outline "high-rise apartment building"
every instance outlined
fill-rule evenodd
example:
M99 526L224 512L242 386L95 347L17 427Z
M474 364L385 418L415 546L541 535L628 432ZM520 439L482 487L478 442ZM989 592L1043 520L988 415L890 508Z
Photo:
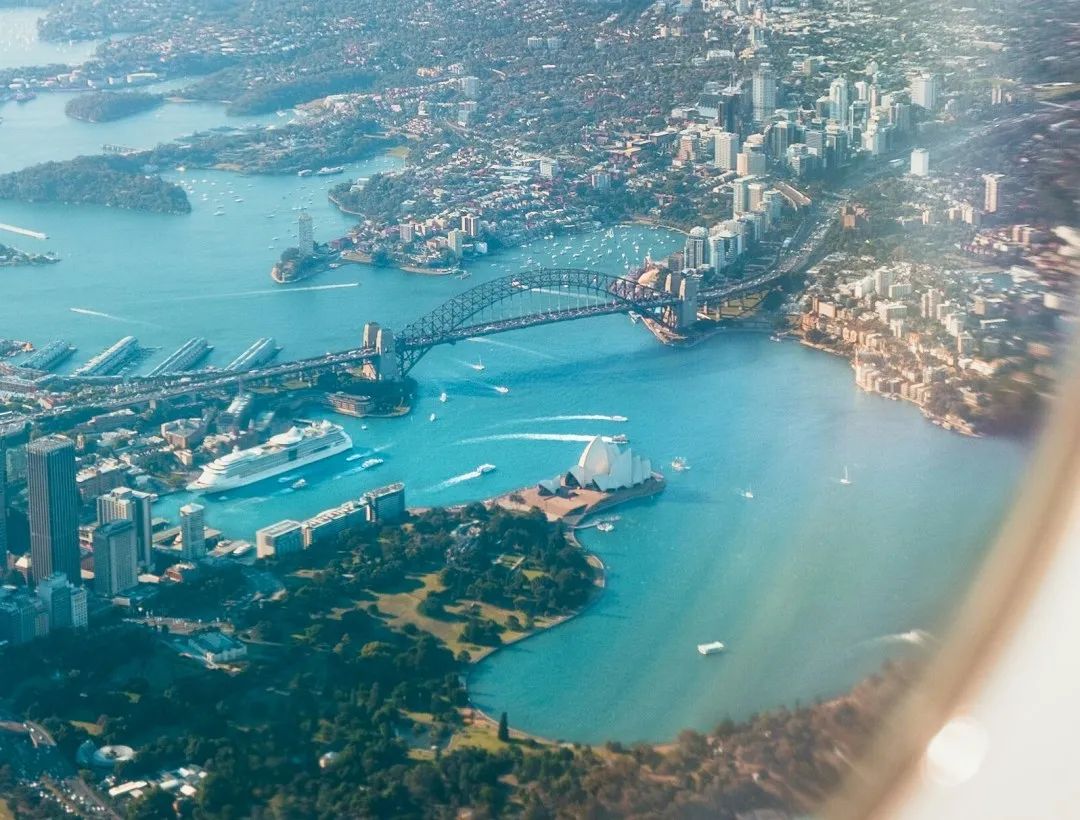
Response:
M447 246L454 256L458 259L462 257L464 250L464 244L465 232L457 229L451 229L447 234Z
M182 551L183 557L188 560L194 560L204 557L206 553L205 522L204 517L205 508L201 505L192 503L183 506L179 509Z
M928 110L932 110L936 107L939 90L939 81L937 75L931 73L923 72L910 79L909 89L912 103Z
M740 143L738 134L722 130L714 135L714 166L726 171L735 170Z
M32 576L35 582L39 582L56 572L64 572L72 583L81 585L81 565L78 534L79 497L76 482L75 447L71 440L62 436L48 436L32 441L27 448L27 470Z
M776 79L770 64L766 62L760 64L753 74L752 85L753 119L758 122L764 121L775 111L777 92Z
M983 178L985 186L984 193L984 211L988 213L995 213L999 210L1000 204L1001 188L1003 184L1004 175L995 173L993 174L985 174Z
M833 80L830 86L829 96L830 100L830 118L845 127L848 123L850 95L847 79L842 77Z
M101 595L111 597L135 586L138 582L138 575L135 525L129 520L118 520L99 525L95 530L93 538L94 578L94 591Z
M97 522L104 523L119 520L130 520L135 527L138 562L148 567L152 560L152 509L153 495L121 486L97 498Z
M314 252L313 225L312 217L306 211L302 211L299 215L297 224L298 248L302 258L311 256Z
M733 206L732 210L734 218L749 210L749 185L752 180L750 177L742 177L735 180L732 185L733 197Z
M929 165L930 157L928 149L916 148L911 152L910 161L910 172L912 176L927 177L929 174Z

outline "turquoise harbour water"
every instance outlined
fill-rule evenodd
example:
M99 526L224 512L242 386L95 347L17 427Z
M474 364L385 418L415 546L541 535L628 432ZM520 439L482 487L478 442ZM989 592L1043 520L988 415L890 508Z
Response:
M41 41L37 36L37 21L46 14L44 9L36 8L0 9L0 69L25 66L59 64L77 65L93 55L99 41L62 42L58 43Z
M558 628L497 653L477 667L470 683L475 702L488 712L508 711L512 726L541 735L579 741L671 739L682 728L708 729L722 718L841 692L889 658L931 645L984 555L1026 461L1027 448L1010 440L968 440L929 425L914 408L859 392L847 362L761 335L729 334L683 351L662 346L624 317L607 317L516 332L436 350L415 371L421 392L414 414L395 420L342 420L360 452L379 451L387 463L366 473L342 455L304 470L310 486L300 492L275 479L208 501L208 523L234 537L251 539L256 528L283 518L303 518L392 480L404 480L413 507L483 499L556 474L574 462L589 435L622 433L669 478L661 496L621 508L614 532L586 531L581 540L608 565L607 589L585 613ZM616 273L649 250L658 256L682 245L680 236L631 227L575 238L541 242L469 266L472 279L428 278L351 264L289 288L272 285L268 268L295 232L295 208L307 206L321 240L340 234L351 223L325 201L325 189L339 178L253 177L196 171L169 176L190 186L194 211L183 217L0 201L0 221L48 232L46 242L3 234L0 241L64 256L57 266L0 270L0 335L42 342L61 336L78 344L77 363L128 333L158 348L147 368L192 335L204 335L216 346L211 363L226 363L258 336L274 335L292 358L355 345L367 319L398 327L467 288L531 264L578 264ZM44 95L31 103L0 107L0 171L95 150L103 143L144 145L232 121L215 105L171 105L116 123L90 126L63 118L63 97ZM399 161L382 156L350 167L350 176L364 176ZM156 514L171 515L189 497L182 493L160 500ZM728 653L703 659L694 646L724 640ZM667 466L676 455L686 457L692 469L678 474ZM498 470L480 478L474 468L487 461ZM838 483L846 465L854 483Z

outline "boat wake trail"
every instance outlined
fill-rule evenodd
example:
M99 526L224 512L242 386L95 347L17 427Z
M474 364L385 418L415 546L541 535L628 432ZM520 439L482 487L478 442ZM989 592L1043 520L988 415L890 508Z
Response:
M586 443L592 441L595 436L583 434L537 433L508 433L506 434L497 434L461 440L457 444L472 444L496 441L508 441L512 440L531 441L569 442Z
M359 282L333 284L253 290L220 294L201 294L183 297L177 297L169 301L191 301L226 298L236 298L252 296L283 294L356 288L360 286Z
M156 327L154 324L138 320L130 319L118 316L104 312L90 309L77 307L72 307L68 310L77 314L107 319L113 321L131 324L137 324Z
M574 421L593 421L626 422L629 420L626 416L618 415L590 414L571 414L569 415L559 415L533 418L522 420L522 423L534 423Z
M925 630L918 629L914 629L905 632L889 634L873 639L867 642L873 644L902 644L921 647L925 647L929 645L937 642L933 635Z
M479 478L483 475L477 469L451 478L425 489L424 492L437 492L467 481Z
M541 358L553 361L560 361L559 357L537 350L523 346L510 343L504 341L487 338L471 337L465 341L476 343L505 348L521 352Z

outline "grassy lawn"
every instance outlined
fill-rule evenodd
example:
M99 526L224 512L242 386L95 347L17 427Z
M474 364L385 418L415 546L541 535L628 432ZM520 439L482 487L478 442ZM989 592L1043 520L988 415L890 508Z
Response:
M442 587L438 578L438 574L433 572L419 577L420 587L404 592L379 594L376 598L376 604L381 614L387 616L389 625L398 628L411 623L421 630L432 634L446 645L455 655L464 649L474 656L484 649L459 641L463 626L461 622L428 617L417 612L417 606L431 591L441 591Z
M418 612L417 607L430 593L443 590L437 573L433 572L416 578L418 586L402 592L379 594L375 600L380 613L387 617L389 625L398 629L411 623L421 630L432 634L456 654L463 650L467 650L473 660L477 661L491 653L496 647L485 647L461 641L460 637L473 602L464 602L446 607L448 618L432 618ZM511 615L517 616L520 622L525 623L525 614L485 603L475 602L482 616L504 626ZM508 630L502 633L503 643L511 643L524 637L529 632ZM543 624L538 618L538 626Z
M463 715L468 722L452 736L446 750L469 747L483 749L494 753L512 746L520 747L526 754L539 752L545 747L551 747L550 742L538 739L538 743L534 744L525 736L510 728L511 736L509 742L499 741L497 724L478 715L471 718L466 711Z
M451 739L448 750L467 747L477 748L496 753L510 745L499 740L497 736L497 727L486 721L479 721L465 726L456 733Z

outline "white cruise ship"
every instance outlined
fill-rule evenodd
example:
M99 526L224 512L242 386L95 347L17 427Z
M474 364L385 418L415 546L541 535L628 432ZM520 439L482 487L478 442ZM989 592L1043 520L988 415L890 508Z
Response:
M324 420L301 428L293 426L287 431L272 437L264 444L244 450L238 450L217 459L206 466L200 476L186 487L190 491L219 492L239 488L321 460L350 449L352 445L351 437L340 426Z

